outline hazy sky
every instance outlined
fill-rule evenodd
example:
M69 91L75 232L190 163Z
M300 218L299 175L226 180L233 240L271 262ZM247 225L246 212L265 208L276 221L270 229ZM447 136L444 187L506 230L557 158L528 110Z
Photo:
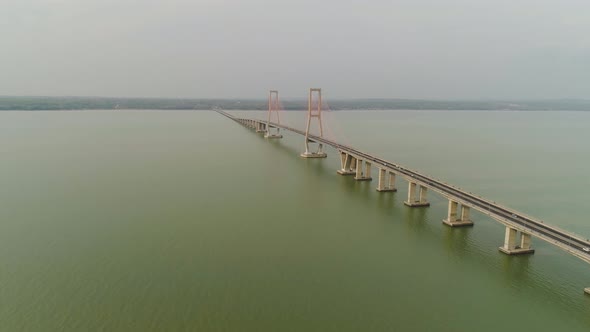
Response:
M282 96L304 98L308 87L322 87L327 98L363 98L367 97L452 99L457 98L590 98L590 0L274 0L0 0L0 95L63 95L165 97L230 97L265 98L269 88L279 89Z

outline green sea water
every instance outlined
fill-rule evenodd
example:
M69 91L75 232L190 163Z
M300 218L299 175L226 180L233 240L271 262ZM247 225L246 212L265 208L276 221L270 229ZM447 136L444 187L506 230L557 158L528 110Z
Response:
M586 332L590 330L590 297L581 292L590 285L590 266L541 240L533 240L535 255L509 258L496 250L503 243L504 229L499 223L473 211L474 228L452 229L442 225L448 201L429 192L430 208L412 209L403 205L408 185L398 178L398 193L376 193L376 182L360 182L335 174L339 164L336 151L327 148L327 160L302 160L303 138L283 131L284 139L270 141L214 112L166 111L76 111L72 112L0 112L0 331L497 331L501 330ZM590 199L590 112L355 111L326 113L326 136L456 185L576 233L590 237L588 210ZM304 128L303 112L285 112L283 122ZM263 118L265 113L243 111L236 115Z

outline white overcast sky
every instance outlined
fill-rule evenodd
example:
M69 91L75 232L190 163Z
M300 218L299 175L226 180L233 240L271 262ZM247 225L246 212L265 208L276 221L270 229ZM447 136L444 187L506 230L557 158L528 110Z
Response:
M425 98L448 99L590 98L590 0L580 0L256 0L0 0L0 95L159 97L265 98L269 88L278 89L283 96L304 98L308 87L322 87L329 98Z

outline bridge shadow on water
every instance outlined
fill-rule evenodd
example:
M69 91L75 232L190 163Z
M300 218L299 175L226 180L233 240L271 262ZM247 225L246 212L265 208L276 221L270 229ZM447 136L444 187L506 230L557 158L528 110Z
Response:
M408 207L402 203L406 196L406 192L382 192L380 193L376 191L376 178L371 181L356 181L353 176L343 176L336 173L339 167L339 160L335 159L336 151L330 148L327 149L328 158L310 159L301 158L300 155L303 150L303 144L300 150L291 145L285 143L281 140L270 140L263 138L260 133L260 139L269 143L273 149L286 153L292 161L302 163L304 168L312 173L314 178L327 176L336 180L341 190L348 196L359 202L365 202L376 205L380 214L387 216L390 221L404 221L405 228L415 233L423 232L424 230L432 228L429 224L430 215L429 208L422 207L414 208Z
M535 258L531 255L516 256L504 255L501 259L501 267L503 271L504 280L508 285L516 289L520 288L517 286L531 282L534 282L534 280L531 276L531 261Z
M400 208L400 202L397 201L402 197L396 192L383 192L378 194L376 199L377 205L380 211L391 217L395 216L395 210Z

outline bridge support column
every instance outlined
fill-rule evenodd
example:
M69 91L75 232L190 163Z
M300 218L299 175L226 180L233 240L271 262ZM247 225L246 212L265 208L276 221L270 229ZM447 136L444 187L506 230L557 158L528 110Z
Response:
M379 181L378 186L376 190L380 192L396 192L397 190L395 187L395 173L379 168Z
M323 144L319 143L318 146L318 151L314 152L309 151L309 142L315 142L309 139L307 144L306 142L306 150L304 153L300 154L301 157L306 158L326 158L327 154L323 151Z
M473 226L473 222L470 219L470 207L461 205L461 213L459 217L457 217L458 203L449 199L448 213L447 218L443 220L444 225L445 224L452 227L456 227Z
M267 128L265 132L264 138L273 139L280 139L284 137L279 133L279 128L276 128L276 133L274 134L273 135L270 131L270 126L268 125L266 125L266 129Z
M356 173L356 158L355 158L349 154L343 151L339 151L340 153L341 169L337 171L338 174L343 175L355 175Z
M259 133L266 133L265 124L261 122L256 121L255 123L256 125L256 132Z
M531 249L531 235L526 233L520 232L520 240L517 244L517 239L518 231L515 229L507 226L506 229L504 245L501 247L499 247L499 250L504 253L510 255L514 255L534 253L534 249Z
M370 181L372 180L371 173L371 163L364 161L360 159L356 159L356 173L354 179L358 181Z
M585 287L584 292L589 295L590 295L590 287L586 288Z
M426 207L431 205L426 199L427 193L427 188L421 185L419 187L419 193L417 198L416 192L416 188L417 184L414 182L409 182L408 195L408 200L403 203L406 205L412 207Z

